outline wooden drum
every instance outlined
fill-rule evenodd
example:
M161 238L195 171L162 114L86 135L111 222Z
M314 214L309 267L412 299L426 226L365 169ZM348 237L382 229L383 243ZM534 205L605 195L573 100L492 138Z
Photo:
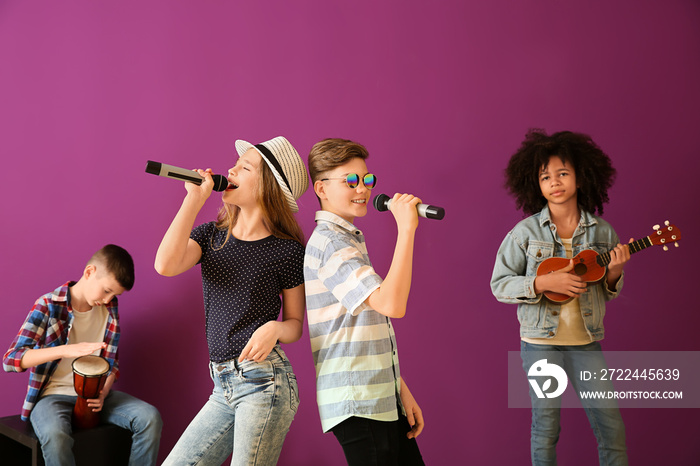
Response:
M108 361L101 356L89 355L77 358L73 361L72 366L74 378L74 387L78 396L73 412L73 425L80 429L86 429L95 427L99 422L99 413L93 411L88 405L87 400L99 398L100 393L105 384L110 367Z

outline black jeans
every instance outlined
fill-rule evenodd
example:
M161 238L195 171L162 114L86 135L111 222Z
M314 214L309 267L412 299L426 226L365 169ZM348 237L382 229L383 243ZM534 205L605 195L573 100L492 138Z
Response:
M391 422L378 421L357 417L352 417L335 426L332 431L342 447L349 466L424 465L416 440L407 438L406 434L410 431L410 426L405 416L399 414L399 420Z

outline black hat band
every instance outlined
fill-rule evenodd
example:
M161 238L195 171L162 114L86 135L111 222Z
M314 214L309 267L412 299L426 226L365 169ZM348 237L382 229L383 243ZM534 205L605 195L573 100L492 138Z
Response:
M260 151L273 166L282 178L290 193L293 193L287 178L281 166L271 151L265 146L261 144L256 144L254 147Z

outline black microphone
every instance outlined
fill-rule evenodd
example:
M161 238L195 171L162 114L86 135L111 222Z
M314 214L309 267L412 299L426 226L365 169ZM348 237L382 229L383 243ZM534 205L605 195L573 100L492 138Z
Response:
M418 215L425 218L441 220L444 218L445 214L444 208L425 204L418 204L417 206ZM385 194L379 194L373 199L373 204L376 209L381 212L389 210L392 200L390 197Z
M147 161L146 172L147 173L193 183L200 186L204 179L204 178L194 171L180 168L174 166L152 161ZM229 184L227 178L221 175L214 174L212 178L214 182L214 191L224 191Z

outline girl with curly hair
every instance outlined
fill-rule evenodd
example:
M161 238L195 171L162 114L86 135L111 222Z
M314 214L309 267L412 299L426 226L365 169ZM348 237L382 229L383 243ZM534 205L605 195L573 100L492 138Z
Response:
M608 382L577 380L581 370L597 370L605 366L600 343L604 336L603 319L606 301L617 297L623 285L623 269L630 257L628 246L622 245L610 224L594 214L601 214L616 173L609 158L588 135L566 131L547 135L543 130L530 130L516 153L511 157L505 172L506 177L505 188L515 197L517 207L529 216L517 224L506 236L499 248L491 280L492 293L500 302L518 304L517 313L520 324L521 356L525 372L531 376L531 366L555 364L563 368L576 391L613 389ZM532 407L531 444L531 460L534 465L556 465L556 445L559 437L561 397L548 397L531 378L530 396ZM625 427L615 400L581 400L597 439L600 465L626 465ZM587 248L601 254L609 252L611 258L604 278L596 283L587 284L574 270L574 260L569 260L567 267L537 276L537 269L542 262L551 257L565 257L571 259ZM567 296L569 300L553 301L545 298L545 291Z

